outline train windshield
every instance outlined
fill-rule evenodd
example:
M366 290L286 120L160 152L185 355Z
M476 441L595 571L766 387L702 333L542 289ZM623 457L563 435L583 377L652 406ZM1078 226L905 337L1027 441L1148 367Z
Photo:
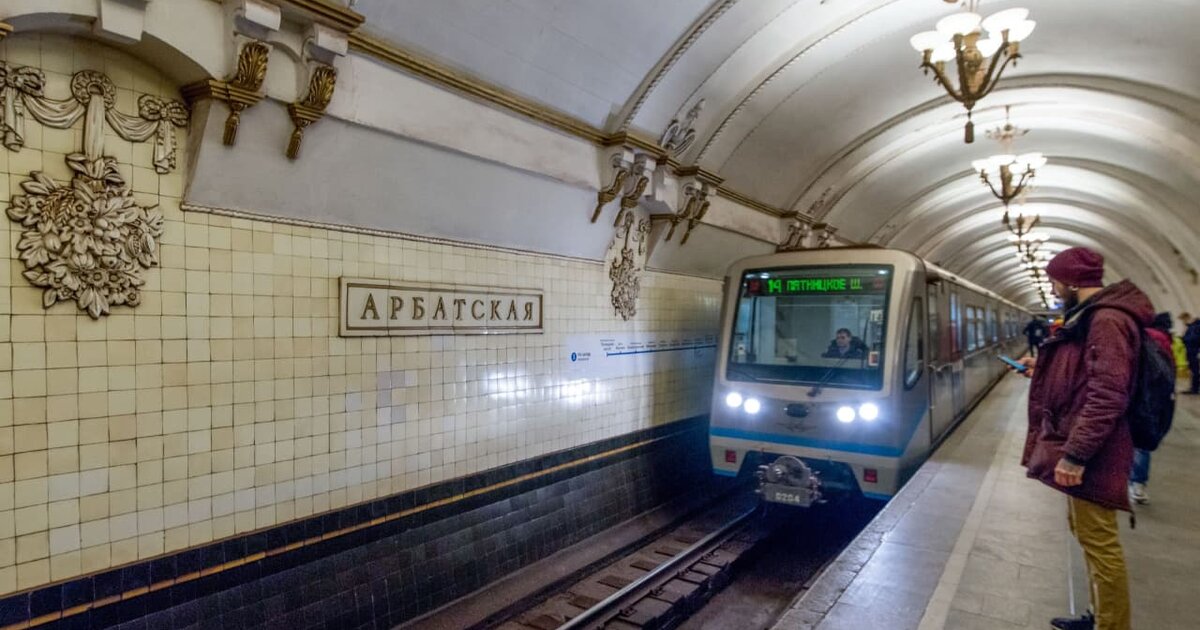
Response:
M848 265L762 269L747 271L740 280L740 290L726 372L726 379L738 381L757 381L871 389L878 389L882 386L887 308L893 268L889 266Z

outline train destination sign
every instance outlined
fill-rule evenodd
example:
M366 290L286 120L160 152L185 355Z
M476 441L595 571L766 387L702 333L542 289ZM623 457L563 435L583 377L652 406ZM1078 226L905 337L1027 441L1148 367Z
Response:
M744 282L747 295L761 295L766 296L841 293L870 293L883 291L886 287L886 279L879 276L835 276L837 277L791 278L786 277L772 278L751 277Z
M437 285L409 282L393 284L383 280L341 277L340 281L339 332L340 336L387 336L543 333L543 293L534 289L516 289L463 285Z

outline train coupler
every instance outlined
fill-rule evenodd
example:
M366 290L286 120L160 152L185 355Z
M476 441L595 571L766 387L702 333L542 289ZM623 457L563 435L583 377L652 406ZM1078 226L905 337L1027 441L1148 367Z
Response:
M803 507L808 507L814 504L823 502L820 477L799 458L785 455L779 457L769 464L759 466L755 474L758 481L756 492L767 502Z

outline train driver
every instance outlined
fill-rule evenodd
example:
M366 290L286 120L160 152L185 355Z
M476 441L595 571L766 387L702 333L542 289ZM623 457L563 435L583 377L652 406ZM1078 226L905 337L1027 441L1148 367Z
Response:
M859 337L854 337L849 329L845 328L841 328L836 331L835 339L830 342L828 349L822 355L822 357L829 358L838 358L861 359L866 357L868 349L865 343Z

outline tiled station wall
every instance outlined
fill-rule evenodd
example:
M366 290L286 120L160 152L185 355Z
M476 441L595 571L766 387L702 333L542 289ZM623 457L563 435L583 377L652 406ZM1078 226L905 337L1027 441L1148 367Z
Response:
M9 252L0 262L0 498L0 596L189 549L388 497L405 496L455 480L697 416L708 409L710 372L703 366L577 383L570 381L561 355L568 335L608 332L714 332L720 283L647 272L635 321L622 322L612 314L606 269L590 262L180 210L186 167L186 131L179 130L180 168L164 176L152 171L150 143L131 144L108 132L104 143L142 203L158 203L166 218L159 268L148 271L142 304L94 321L67 302L43 309L40 290L25 281L15 247L21 229L5 217L0 224ZM541 288L545 293L545 334L352 339L337 337L337 278L343 275L397 280ZM117 109L133 113L143 92L178 99L178 87L140 61L99 44L54 36L16 34L0 43L0 59L10 66L34 66L46 72L46 95L65 99L73 71L100 69L117 85ZM82 147L82 120L71 130L49 129L29 118L24 149L0 149L0 209L34 170L41 170L62 183L71 179L63 157Z

